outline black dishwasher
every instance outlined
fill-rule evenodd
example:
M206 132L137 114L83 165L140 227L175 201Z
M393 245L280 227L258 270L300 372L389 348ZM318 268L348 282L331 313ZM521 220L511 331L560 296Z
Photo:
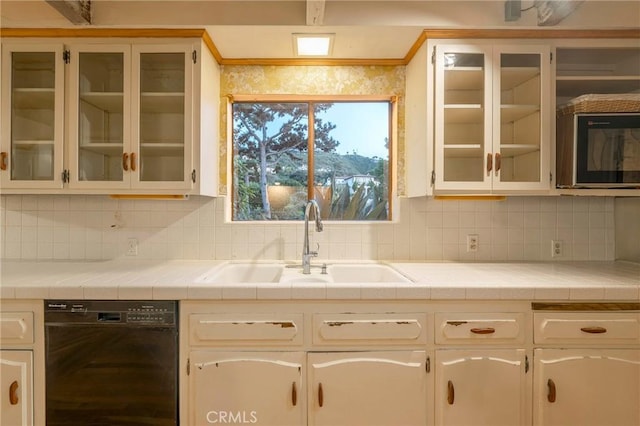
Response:
M107 426L144 425L178 425L178 350L177 301L123 301L45 300L46 422L48 426L65 425Z

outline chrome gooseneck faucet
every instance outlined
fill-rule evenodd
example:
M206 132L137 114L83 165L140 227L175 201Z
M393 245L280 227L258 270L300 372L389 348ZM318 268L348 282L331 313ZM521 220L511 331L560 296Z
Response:
M311 258L318 255L318 251L310 251L309 246L309 220L312 209L315 220L316 232L322 232L323 226L321 219L319 206L315 200L310 200L306 203L304 216L305 222L305 229L302 259L303 274L310 274L311 264Z

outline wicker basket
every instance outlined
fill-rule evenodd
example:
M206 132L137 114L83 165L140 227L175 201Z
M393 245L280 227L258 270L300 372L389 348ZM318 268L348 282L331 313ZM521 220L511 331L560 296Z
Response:
M557 108L557 116L580 113L640 113L640 94L627 94L611 95L590 94L577 97L566 104Z

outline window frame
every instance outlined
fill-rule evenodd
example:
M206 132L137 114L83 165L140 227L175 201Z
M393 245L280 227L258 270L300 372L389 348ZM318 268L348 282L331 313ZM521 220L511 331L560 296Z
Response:
M233 158L234 154L233 103L308 103L311 110L314 104L323 103L356 102L389 102L389 141L388 178L388 199L389 209L388 218L382 221L352 220L328 220L329 222L366 224L367 223L392 223L396 217L394 213L395 199L397 192L396 164L398 141L398 95L299 95L275 94L253 95L237 94L226 96L227 100L226 129L227 148L226 165L227 195L228 201L226 211L227 221L231 223L253 223L272 224L289 222L298 224L299 220L276 220L272 221L262 220L239 221L233 219L234 193L233 183L234 173ZM308 168L312 174L315 169L313 148L314 116L309 113L307 126L308 130L308 147L309 157ZM314 186L308 182L307 189L307 199L314 199Z

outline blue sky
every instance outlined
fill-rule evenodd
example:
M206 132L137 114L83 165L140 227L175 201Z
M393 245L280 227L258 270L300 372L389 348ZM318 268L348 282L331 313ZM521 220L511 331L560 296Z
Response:
M389 136L389 104L385 102L352 102L348 103L334 103L330 109L320 115L324 122L331 122L337 126L330 134L340 143L336 151L341 154L351 153L355 150L357 154L369 157L377 156L381 158L388 158L388 151L385 147L384 139Z

